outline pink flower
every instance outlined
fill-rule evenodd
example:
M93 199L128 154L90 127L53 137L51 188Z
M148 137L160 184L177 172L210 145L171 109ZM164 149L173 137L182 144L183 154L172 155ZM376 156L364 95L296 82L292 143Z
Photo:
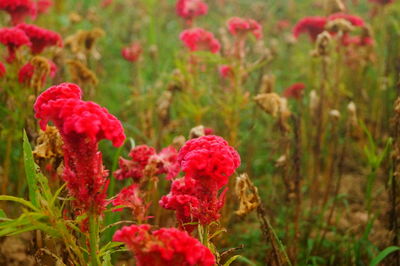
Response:
M227 65L221 65L219 68L219 73L222 78L226 78L234 76L233 75L233 70L231 66ZM210 134L205 134L208 135Z
M181 165L182 171L186 173L186 178L194 178L211 190L216 190L221 188L228 183L228 179L240 164L240 159L239 155L233 147L229 146L227 142L221 137L213 135L209 135L189 140L181 149L179 152L178 159Z
M203 50L205 51L209 51L213 53L218 53L220 49L220 44L218 40L216 39L212 33L205 30L201 28L194 28L183 31L180 35L180 39L182 40L186 47L188 47L190 51L199 51Z
M25 83L29 83L32 78L35 70L33 65L29 62L22 66L18 73L18 82L22 84ZM50 72L48 73L48 77L49 75L52 79L54 77L57 71L57 66L50 60L48 60L48 61L50 68ZM45 83L46 81L47 76L43 74L42 79L42 83Z
M352 24L354 26L359 27L363 27L365 24L364 20L361 18L357 16L343 13L336 13L334 14L333 14L328 17L328 21L332 21L338 19L342 19L346 20Z
M185 19L189 21L192 21L195 17L207 14L208 10L208 7L206 3L205 3L201 0L178 0L176 4L176 11L178 15Z
M25 32L17 28L1 28L0 31L0 41L3 45L7 46L8 51L8 55L6 59L7 62L10 63L14 61L16 54L16 52L21 46L26 45L30 47L31 43L28 37L25 33Z
M234 17L229 19L227 23L229 31L232 35L240 35L242 36L248 34L246 33L251 33L258 39L262 38L263 33L262 32L262 27L259 23L252 19L245 19L237 17Z
M295 26L293 30L293 35L298 39L299 35L304 33L309 35L310 39L313 41L315 41L318 35L324 31L325 26L328 20L324 17L313 16L315 17L306 17L300 20Z
M116 179L120 180L128 178L139 179L143 177L145 168L148 164L150 157L156 153L155 149L146 145L140 145L135 147L130 151L129 155L131 158L131 160L126 160L121 157L119 161L119 165L120 169L117 170L114 174Z
M125 244L135 256L136 260L136 265L141 266L149 265L154 266L176 265L183 266L213 266L215 263L215 258L209 249L201 244L198 240L190 236L187 232L181 231L175 228L164 228L151 232L151 226L147 224L142 225L137 225L125 226L114 234L113 241L124 242Z
M156 163L158 170L158 174L166 174L166 176L167 180L171 180L173 179L179 174L180 170L180 165L177 160L178 156L178 152L177 151L173 146L169 146L169 147L162 149L161 152L156 155L154 155L150 158L150 162L152 161L156 162Z
M47 13L50 7L54 5L53 4L52 0L38 0L37 3L37 12L38 14L42 14Z
M292 98L297 99L297 100L302 98L304 89L305 89L305 85L302 83L296 83L292 85L284 90L283 95L284 97L288 98Z
M197 227L194 223L198 222L203 225L207 225L214 221L217 221L220 217L220 211L224 205L226 189L219 195L217 191L204 186L194 179L190 179L184 178L174 180L172 184L170 193L160 199L159 203L163 208L175 211L176 217L180 228L184 229L189 232L191 232Z
M133 43L129 46L126 47L121 50L121 53L124 59L130 62L134 62L138 60L142 52L142 48L140 44L141 43L136 42L134 43Z
M0 78L4 77L6 73L6 69L3 63L1 61L0 64Z
M29 38L32 44L31 49L32 54L38 54L42 52L46 47L50 46L54 46L58 45L59 47L63 47L63 42L61 37L58 33L42 28L39 27L35 25L27 24L20 24L16 27L24 31Z
M0 3L0 10L3 10L7 12L11 17L11 18L13 25L23 22L26 16L30 16L33 20L36 16L36 4L34 1L30 0L1 0Z
M138 184L134 184L122 189L120 192L112 201L113 206L123 206L123 208L117 209L113 211L122 211L124 207L125 208L128 208L132 210L132 215L140 222L145 220L150 217L146 217L146 213L149 206L144 204L144 202L140 197L140 189Z
M51 120L58 129L63 139L64 163L63 179L67 182L67 187L71 196L74 197L74 206L78 211L91 212L101 214L105 207L106 203L106 193L108 182L106 178L109 172L104 169L102 161L102 155L98 150L98 142L102 139L107 139L113 142L114 146L121 146L125 138L122 126L119 120L106 110L95 103L81 100L81 90L77 85L69 83L63 83L59 85L51 87L42 93L37 99L34 106L35 117L40 120L40 126L44 131L47 123Z

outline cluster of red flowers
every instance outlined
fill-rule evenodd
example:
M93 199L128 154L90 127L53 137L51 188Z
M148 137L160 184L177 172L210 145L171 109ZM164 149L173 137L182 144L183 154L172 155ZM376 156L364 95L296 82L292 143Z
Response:
M251 33L258 39L262 38L263 34L262 31L262 26L256 21L252 19L246 19L237 17L233 17L228 20L227 24L229 32L233 35L244 36L248 33Z
M183 18L190 24L193 20L196 17L207 14L208 10L208 8L207 4L202 1L204 0L178 0L176 4L176 10L177 14Z
M9 63L13 62L16 56L16 52L20 47L25 45L27 46L31 46L31 42L29 38L25 33L23 30L16 28L1 28L0 31L0 43L1 43L7 47L8 51L8 55L5 60Z
M136 260L136 264L139 266L149 265L156 266L172 265L191 266L213 266L215 263L215 258L209 249L201 244L198 240L190 236L187 232L181 231L175 228L163 228L151 232L151 226L147 224L142 225L136 225L126 226L119 230L114 234L113 241L124 242L129 249L134 253Z
M183 31L180 35L180 39L182 40L186 47L188 47L190 51L209 51L213 53L218 53L220 49L221 46L218 40L214 37L213 33L207 31L201 28L193 28Z
M347 21L356 27L361 27L359 28L365 27L365 23L363 19L357 16L341 13L337 13L331 15L327 17L321 17L317 16L311 17L306 17L300 20L295 26L293 30L293 35L297 38L302 34L308 34L311 40L314 41L316 40L318 35L324 31L327 23L339 19L343 19ZM343 37L342 43L345 44L346 37L347 39L350 36L346 33ZM373 39L369 38L369 40L365 40L364 43L371 43ZM336 33L332 32L330 33L333 35Z
M25 18L25 17L29 16L34 19L35 18L37 13L37 9L35 1L31 0L1 0L0 3L0 10L3 10L8 13L11 17L12 23L15 25L22 22Z
M302 98L305 87L306 86L302 83L296 83L292 85L284 90L283 95L284 97L288 98L292 98L297 99L297 100Z
M50 46L54 46L58 45L58 46L62 47L63 43L61 36L58 33L36 26L37 25L25 24L21 24L17 25L17 28L23 30L25 33L29 38L32 44L31 46L31 50L32 54L38 54L42 52L46 47Z
M29 83L34 75L35 69L34 65L33 65L29 62L22 66L18 73L18 82L22 84L25 83ZM54 77L57 71L57 67L52 60L48 60L48 63L50 67L50 71L47 76L46 74L44 73L45 74L41 77L42 83L45 83L47 77L48 76L52 78Z
M63 139L64 163L63 179L67 182L67 187L70 193L75 199L74 204L77 209L87 212L93 212L100 214L104 210L106 203L107 176L108 172L104 169L102 161L102 156L98 149L98 142L102 139L108 139L116 146L120 146L124 142L125 136L120 121L106 110L95 103L81 100L81 90L77 85L69 83L64 83L57 86L51 87L42 93L37 99L34 106L35 113L35 117L39 119L42 130L45 130L47 123L51 120L58 129Z
M233 70L231 66L227 65L221 65L219 68L219 73L222 78L226 78L234 76L233 75Z
M138 184L134 184L122 189L120 192L112 201L113 206L124 206L113 211L122 211L124 207L131 209L133 217L134 217L140 222L145 220L150 217L146 217L146 212L149 206L150 205L146 205L140 196L140 188Z
M234 172L240 163L240 158L238 154L223 138L213 135L208 135L188 141L180 151L178 157L183 172L186 174L184 178L175 180L172 184L171 190L169 194L162 197L159 203L162 207L176 211L176 216L179 223L180 227L190 232L196 227L192 224L187 223L197 222L206 225L214 221L218 220L220 216L219 211L223 207L224 203L226 188L220 195L219 190L228 183L228 179Z
M169 180L174 178L178 175L179 171L179 164L177 161L177 152L175 148L171 146L164 149L159 153L157 154L155 149L146 145L140 145L135 147L130 151L129 156L131 157L131 161L120 157L119 164L120 168L114 173L116 178L120 180L127 178L132 178L137 181L144 177L148 168L152 167L156 169L155 174L159 175L162 174L166 174Z
M124 59L130 62L134 62L138 60L142 52L142 48L140 44L141 43L135 42L128 46L123 48L121 51L121 53Z

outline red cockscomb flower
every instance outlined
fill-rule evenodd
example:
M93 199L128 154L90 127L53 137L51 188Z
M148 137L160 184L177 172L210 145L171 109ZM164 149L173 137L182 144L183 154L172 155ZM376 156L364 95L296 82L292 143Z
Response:
M181 149L179 152L178 159L181 165L182 171L186 173L186 178L193 178L204 184L211 190L219 189L228 183L228 179L240 164L240 159L239 155L233 147L229 146L227 142L221 137L213 135L209 135L189 140Z
M146 214L149 205L145 205L144 201L140 197L140 189L138 184L134 184L122 189L112 201L113 206L124 206L113 211L121 211L125 208L129 208L132 212L132 216L136 218L137 220L141 222L147 219Z
M197 239L190 236L187 232L181 231L175 228L164 228L151 232L151 226L146 224L142 225L137 225L125 226L114 234L113 241L124 242L135 256L137 265L140 266L150 265L155 266L176 265L183 266L211 266L215 264L215 259L210 250L201 244Z
M38 14L42 14L47 13L51 6L53 6L53 4L52 0L38 0L37 3L37 12Z
M57 33L43 28L41 28L35 25L27 24L20 24L16 27L24 31L29 38L32 44L31 49L32 54L38 54L42 52L46 47L50 46L54 46L58 45L58 46L62 47L63 43L61 36Z
M365 24L364 20L361 18L357 16L343 13L336 13L334 14L333 14L328 17L328 21L332 21L338 19L342 19L346 20L352 24L354 26L359 27L363 27Z
M297 100L302 98L305 87L306 86L302 83L296 83L292 85L284 90L283 95L284 97L288 98L292 98L297 99Z
M0 0L0 10L3 10L7 12L11 17L12 24L15 25L24 21L25 17L30 16L33 20L36 16L36 3L32 0Z
M209 51L213 53L218 53L221 47L219 42L214 36L212 33L205 30L201 28L192 28L194 29L190 29L183 31L180 35L180 39L182 40L186 47L187 47L192 51L199 51L203 50L205 51Z
M219 68L219 73L222 78L226 78L234 76L233 75L233 70L231 66L227 65L221 65ZM207 133L206 135L208 135Z
M18 82L22 84L23 83L29 83L32 78L35 70L33 65L29 62L22 66L18 73ZM54 77L57 71L57 66L50 60L48 60L48 61L50 68L50 73L49 71L48 75L43 75L42 78L42 83L44 84L46 81L47 76L51 77L52 78Z
M304 33L309 35L310 39L313 41L315 41L318 35L324 31L325 26L328 20L324 17L315 16L313 17L306 17L300 20L295 26L293 30L293 34L295 38L298 38L300 34Z
M0 78L2 78L6 73L6 69L3 63L1 61L0 64Z
M18 48L24 45L30 46L32 44L31 43L28 37L25 33L25 32L17 28L1 28L0 31L0 41L3 45L7 46L8 52L8 57L7 55L6 60L9 64L10 63L15 59L16 52Z
M120 169L117 170L114 174L116 179L120 180L128 178L139 179L143 177L145 168L148 164L150 157L156 153L155 149L146 145L140 145L135 147L130 151L129 156L131 157L131 161L120 157L119 161L119 165Z
M134 62L138 60L142 52L142 48L140 44L141 43L136 42L126 47L121 50L121 53L124 59L130 62Z
M150 162L154 161L157 166L158 172L156 173L161 174L166 174L166 176L167 180L171 180L175 178L179 173L180 169L180 165L177 159L178 157L178 153L176 149L172 146L163 149L156 155L154 155L150 158Z
M241 36L245 35L250 32L251 33L258 39L262 38L262 26L256 21L252 19L245 19L237 17L234 17L229 19L227 23L229 31L232 35L241 35Z
M206 3L205 3L201 0L178 0L176 4L176 11L178 15L185 19L189 22L191 22L195 17L207 14L208 10L208 7Z
M106 203L107 178L108 173L103 166L101 153L98 150L98 142L102 139L108 139L116 146L120 146L123 144L125 137L120 121L106 110L95 103L81 100L81 90L77 85L69 83L65 83L51 87L42 93L37 99L34 106L35 113L35 117L40 120L40 125L43 131L50 119L58 129L63 139L64 163L63 179L67 182L67 187L71 196L75 197L74 204L78 211L91 212L101 214L105 207Z

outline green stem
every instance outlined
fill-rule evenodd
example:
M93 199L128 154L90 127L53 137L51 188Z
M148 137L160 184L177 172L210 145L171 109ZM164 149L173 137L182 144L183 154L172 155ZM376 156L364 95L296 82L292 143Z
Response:
M96 214L92 213L89 216L89 237L91 262L91 266L96 266L100 265L100 262L97 255L98 251L98 235L99 237L98 230L98 218Z

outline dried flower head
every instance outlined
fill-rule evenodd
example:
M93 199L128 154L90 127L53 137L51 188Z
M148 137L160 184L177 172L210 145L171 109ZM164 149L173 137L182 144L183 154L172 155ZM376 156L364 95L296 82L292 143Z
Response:
M58 33L36 26L37 25L28 24L22 23L24 24L20 24L16 27L24 31L25 33L29 38L32 44L31 46L31 50L32 54L38 54L42 52L46 47L53 46L57 46L61 47L63 46L63 42L61 37Z
M56 127L52 126L47 126L45 131L41 130L40 129L39 136L36 141L37 144L32 152L36 160L42 159L63 158L63 152L62 148L63 144L60 134Z
M96 49L96 44L98 40L106 34L102 29L98 28L94 28L94 29L86 31L87 30L80 30L76 32L76 33L72 35L67 37L65 41L65 45L71 49L71 52L75 54L79 59L86 60L89 56L93 56L93 58L98 59L100 58L100 53Z
M236 178L235 193L239 200L239 208L235 213L240 216L243 216L249 213L255 209L260 205L261 201L259 196L257 187L255 187L249 178L247 174L243 174L239 176Z
M201 28L193 28L184 31L180 34L180 38L185 45L185 46L189 48L190 51L209 51L213 53L218 53L220 49L220 44L218 40L216 39L212 33L205 30Z
M170 115L169 117L170 112L170 108L172 104L173 98L173 92L169 90L165 90L161 95L157 101L157 112L158 116L164 125L167 125L170 121Z
M347 20L342 18L339 18L334 20L328 21L328 22L324 28L330 32L342 32L344 33L354 31L355 28L354 27L351 22Z
M124 47L121 51L121 53L124 59L130 62L134 62L138 60L142 52L142 48L139 42L135 42L130 45L126 47Z
M270 93L274 91L275 85L275 76L267 74L264 74L262 77L261 83L259 89L259 94L261 94Z
M320 57L327 57L329 54L332 42L332 38L330 34L326 31L325 31L320 34L319 34L315 43L315 48L312 53L313 56Z
M16 57L16 53L18 49L22 46L26 45L27 46L31 46L31 43L29 38L26 34L25 32L20 29L13 27L15 28L1 28L0 31L0 43L1 43L7 47L8 51L8 55L5 60L9 63L13 62Z
M24 21L25 17L30 16L33 20L36 16L37 11L36 8L36 3L32 0L3 0L1 1L0 2L0 10L4 10L6 12L11 16L11 20L14 26L15 25Z
M196 238L190 236L187 232L181 231L175 228L164 228L151 232L151 226L146 224L142 225L136 225L126 226L119 230L114 234L113 241L124 242L128 248L135 256L137 265L140 266L150 265L155 266L173 265L192 266L213 266L215 263L215 258L209 249L201 244Z
M319 106L320 98L316 91L314 90L313 89L310 93L310 100L309 104L310 112L313 114L317 114L318 106Z
M256 39L261 39L263 34L262 31L262 26L256 21L252 19L246 19L237 17L233 17L228 20L227 24L229 32L233 35L239 37L247 35L247 33L252 33Z
M68 67L68 69L71 74L71 77L72 81L82 86L89 86L87 85L95 86L98 84L98 80L94 72L93 72L88 68L81 62L77 60L69 60L67 61Z
M19 70L18 75L18 79L19 83L24 84L28 84L29 87L34 88L38 91L45 83L48 76L52 78L54 77L57 70L57 66L51 61L43 57L39 56L35 56L26 64Z
M76 209L86 212L94 212L100 215L106 206L106 191L108 183L106 177L108 173L103 166L101 153L98 150L98 142L103 139L111 140L115 146L121 146L125 139L125 137L122 126L118 119L112 115L105 109L94 103L81 100L81 90L77 85L69 83L63 83L59 85L51 87L42 93L37 99L34 106L35 113L35 117L40 120L41 129L45 131L47 123L51 120L59 131L63 139L64 165L63 178L67 183L67 187L71 196L75 198L73 203Z

